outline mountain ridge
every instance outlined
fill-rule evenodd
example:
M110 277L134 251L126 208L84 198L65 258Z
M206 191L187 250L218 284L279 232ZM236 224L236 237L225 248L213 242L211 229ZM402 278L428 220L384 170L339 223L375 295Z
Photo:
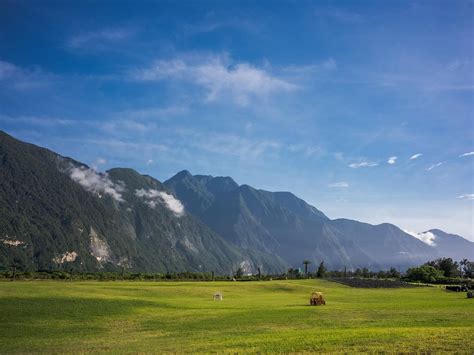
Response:
M113 270L124 267L139 271L161 272L176 271L214 271L218 273L231 273L241 266L245 272L283 272L286 268L299 266L303 260L308 259L314 264L324 261L329 268L335 269L365 267L381 269L393 266L403 269L441 256L472 257L464 251L472 249L473 243L461 237L435 229L423 233L435 234L439 245L433 246L389 223L373 225L348 219L330 219L321 211L290 192L272 192L237 183L230 177L214 177L210 175L193 175L185 169L163 182L129 168L113 168L101 173L90 168L85 164L29 143L22 142L0 131L1 190L0 197L0 268L15 264L28 268L46 269L70 267L82 270ZM452 240L458 243L453 247Z

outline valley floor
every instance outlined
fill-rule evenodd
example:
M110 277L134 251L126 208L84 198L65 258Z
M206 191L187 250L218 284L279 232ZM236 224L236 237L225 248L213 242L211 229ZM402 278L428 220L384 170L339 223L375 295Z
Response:
M359 289L321 280L296 280L292 281L240 282L94 282L34 281L0 282L0 353L25 352L270 352L278 351L285 352L317 351L334 352L375 351L414 352L443 351L474 352L472 337L474 330L474 300L466 298L466 293L451 293L435 287L396 289ZM310 293L314 289L323 292L327 302L326 306L308 307ZM212 295L218 291L223 293L224 301L213 301Z

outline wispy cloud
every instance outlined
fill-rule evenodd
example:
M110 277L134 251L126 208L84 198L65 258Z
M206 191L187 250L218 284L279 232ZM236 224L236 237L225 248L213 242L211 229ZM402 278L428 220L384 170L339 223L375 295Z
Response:
M130 38L136 31L134 29L126 28L117 28L113 29L103 29L95 31L83 32L72 36L68 39L67 43L68 47L76 49L82 48L104 49L108 46Z
M474 151L470 152L468 152L460 155L459 157L463 157L470 156L474 155Z
M261 139L254 140L236 135L220 134L200 134L185 132L184 136L193 139L187 139L191 147L193 147L212 153L222 155L235 156L245 160L259 158L264 154L268 155L274 153L280 149L281 145L278 141Z
M351 168L355 168L355 169L359 168L368 167L373 167L378 166L378 163L374 162L364 161L359 163L355 163L349 164L350 169Z
M57 77L44 71L36 66L29 68L20 67L8 62L0 60L0 83L5 84L10 88L18 90L25 90L39 88L43 88L51 84Z
M158 60L151 66L147 68L134 70L131 74L131 78L140 81L161 81L165 80L189 82L206 89L206 102L214 101L225 94L230 95L235 102L241 105L246 105L251 98L260 98L280 92L288 92L297 89L296 85L277 77L268 71L244 62L235 62L227 55L215 55L202 57L183 57L170 60Z
M245 18L242 16L238 16L231 18L226 18L224 19L220 17L210 16L209 17L200 22L192 23L185 24L182 28L183 34L188 35L197 35L205 33L208 33L225 29L234 29L245 32L250 33L254 35L261 31L261 25L260 21L253 21L249 18Z
M397 156L393 156L389 158L388 157L387 163L391 165L395 164L397 159L399 158Z
M350 185L346 182L334 182L336 183L332 183L328 185L329 187L338 188L348 188L349 186Z
M116 113L116 115L132 119L164 119L177 116L183 115L190 112L189 107L183 106L170 106L166 107L150 107L138 108Z
M122 195L122 193L126 188L121 184L116 183L111 180L106 173L98 173L97 171L81 166L77 167L71 165L69 171L70 178L79 184L85 189L96 194L101 198L103 194L111 196L115 200L120 202L124 202Z
M423 155L420 153L418 153L413 155L408 159L413 160L414 160L420 157L421 156Z
M158 203L162 203L171 211L178 217L184 215L184 207L182 203L172 195L169 194L163 191L159 191L154 189L138 189L135 191L135 195L140 198L144 199L145 203L152 208L156 207Z
M310 144L292 144L288 146L288 150L293 153L301 154L307 157L319 156L323 153L323 149L321 147L312 145Z
M464 194L456 197L459 199L468 200L474 200L474 194Z
M322 18L328 20L333 20L342 23L352 24L356 24L364 22L364 17L359 13L342 8L332 7L330 8L321 8L315 10L315 14L318 18Z
M427 168L426 170L429 171L433 170L433 169L442 165L443 163L444 162L441 162L434 164Z
M94 170L98 171L100 166L103 165L105 165L107 162L107 160L103 158L100 157L96 159L92 166L93 170Z
M298 74L305 74L303 75L314 73L319 73L327 71L332 71L337 69L337 64L336 60L332 58L328 58L328 59L320 63L307 65L293 65L285 67L282 70L289 73Z
M72 126L73 125L81 124L81 122L73 120L54 117L40 116L12 116L4 115L0 114L0 122L3 122L11 124L24 124L37 126L50 127Z

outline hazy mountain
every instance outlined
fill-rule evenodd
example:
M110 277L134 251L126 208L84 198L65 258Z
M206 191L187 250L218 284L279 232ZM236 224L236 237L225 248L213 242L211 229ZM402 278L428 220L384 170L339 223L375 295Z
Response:
M345 240L354 242L373 260L374 264L385 267L390 266L399 267L403 269L409 266L419 264L438 256L437 252L416 238L405 232L396 226L388 223L384 223L379 225L373 225L352 220L344 219L338 219L331 221L332 225L340 231Z
M345 266L349 268L363 267L380 268L395 266L402 268L421 263L438 256L437 251L393 225L389 224L373 225L345 219L331 220L316 208L288 192L271 192L255 189L247 185L240 186L230 178L197 175L193 176L187 171L182 171L164 183L173 191L189 210L215 231L231 242L245 249L255 249L276 254L294 266L300 265L302 260L308 259L316 264L323 260L330 268L341 268Z
M114 169L101 174L74 160L62 157L45 149L18 141L0 131L0 267L6 268L14 263L20 267L44 269L59 268L72 268L86 270L128 268L145 271L214 271L218 273L229 273L241 265L250 270L261 266L268 272L280 271L287 265L277 258L256 252L243 253L186 211L181 204L159 181L130 169Z
M376 269L394 266L402 269L442 256L473 258L473 243L455 235L433 230L413 236L390 224L373 225L345 219L331 220L320 211L289 192L271 192L236 183L232 178L197 175L182 171L164 183L130 169L115 168L101 174L85 165L40 147L21 142L0 131L0 269L16 265L23 268L42 269L72 268L83 270L116 270L123 267L143 271L213 271L228 274L240 266L247 272L281 272L291 266L300 266L304 259L312 260L314 268L323 260L330 269L366 267Z
M458 235L450 234L438 229L432 229L416 235L418 238L437 251L441 255L450 257L456 260L460 260L466 258L470 260L474 260L474 243L467 240Z

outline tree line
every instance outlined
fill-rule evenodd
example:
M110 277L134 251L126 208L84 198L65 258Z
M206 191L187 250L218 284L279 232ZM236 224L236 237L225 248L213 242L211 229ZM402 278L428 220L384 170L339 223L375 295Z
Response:
M228 275L222 275L211 272L180 272L156 273L130 272L124 269L120 271L84 272L69 270L19 271L14 267L0 273L0 279L8 279L12 280L25 279L85 280L118 281L122 280L139 281L222 281L251 281L281 279L326 278L349 278L394 279L413 282L436 283L455 283L474 278L474 262L464 259L458 262L450 258L439 258L419 266L410 268L403 274L394 267L384 270L372 271L367 268L358 268L354 270L345 269L328 271L323 260L314 271L307 271L311 261L307 260L302 261L303 268L289 268L285 273L273 275L262 273L259 267L255 274L248 274L240 267Z

